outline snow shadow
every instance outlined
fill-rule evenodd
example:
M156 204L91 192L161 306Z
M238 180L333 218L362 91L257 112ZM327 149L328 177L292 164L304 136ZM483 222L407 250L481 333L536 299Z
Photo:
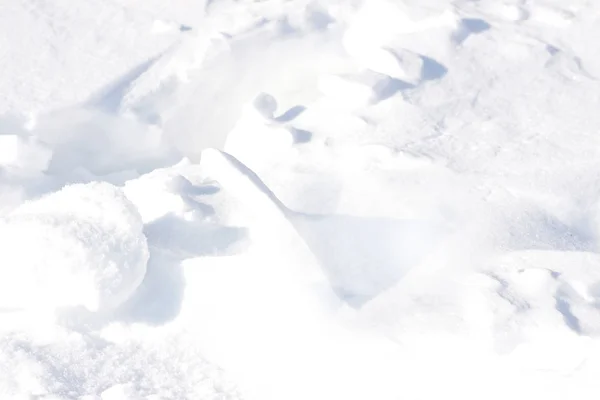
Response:
M426 56L422 56L423 62L423 72L422 74L423 80L427 81L441 79L447 74L448 70L446 67L435 60L431 58Z
M133 67L125 73L100 89L94 94L88 98L84 105L91 108L96 108L103 111L111 113L117 113L124 97L130 89L136 80L149 70L163 54L160 54Z
M491 28L491 25L483 19L473 18L465 18L460 21L459 27L453 36L454 41L458 44L462 43L470 36L474 34L479 34L488 30Z
M445 235L443 230L437 223L421 220L404 220L384 218L370 218L345 215L323 216L302 215L294 218L294 224L302 237L321 265L334 291L338 297L353 307L360 307L400 281L411 269L418 266L436 247Z
M308 131L300 129L294 128L290 128L290 132L293 138L294 143L296 144L309 143L312 138L312 133Z
M179 314L185 288L185 282L182 271L181 262L186 259L204 256L216 256L228 252L229 248L247 236L245 228L228 227L202 221L188 221L174 215L169 214L145 226L145 234L148 240L150 251L150 257L145 278L135 293L120 310L118 319L130 323L139 322L151 325L160 325L172 320Z
M400 92L416 88L419 85L411 83L395 78L390 78L382 84L380 88L376 88L377 96L377 101L382 101L392 97ZM432 58L423 55L419 55L423 63L421 75L421 80L419 84L423 82L441 79L448 73L448 69L440 63Z
M581 324L579 320L572 311L570 303L559 295L555 295L555 307L558 312L563 316L564 323L573 331L578 334L581 334L582 332Z
M399 79L393 78L389 78L381 88L377 88L377 101L382 101L392 97L399 92L406 90L415 88L415 85L403 81Z
M285 122L289 122L296 118L303 113L306 109L306 107L301 105L297 105L289 109L279 116L273 119L277 122L283 123Z

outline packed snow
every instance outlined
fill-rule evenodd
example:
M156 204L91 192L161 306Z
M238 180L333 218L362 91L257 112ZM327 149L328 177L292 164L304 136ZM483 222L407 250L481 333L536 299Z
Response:
M0 262L3 267L0 282L2 282L0 304L3 309L47 307L51 311L55 308L81 306L92 312L118 307L135 291L145 276L148 257L148 248L142 222L134 205L128 200L120 189L109 183L96 183L69 185L58 191L21 205L0 220L0 241L3 245Z
M0 2L0 399L54 400L218 399L223 400L448 399L527 400L597 399L600 388L600 61L595 38L600 37L600 3L583 0L180 0L6 0Z

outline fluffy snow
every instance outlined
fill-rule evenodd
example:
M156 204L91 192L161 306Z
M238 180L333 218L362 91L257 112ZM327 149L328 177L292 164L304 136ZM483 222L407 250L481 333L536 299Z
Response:
M600 35L600 4L591 1L525 0L176 0L22 0L0 2L0 398L51 400L209 399L232 400L432 399L543 400L596 399L600 390L600 147L600 59L595 38Z
M42 308L50 310L60 308L81 306L92 312L114 309L128 299L141 282L145 274L148 257L148 249L141 219L136 209L119 188L107 183L90 183L66 186L61 190L23 204L6 216L0 219L0 241L3 247L0 257L1 272L0 307L4 309L19 309Z

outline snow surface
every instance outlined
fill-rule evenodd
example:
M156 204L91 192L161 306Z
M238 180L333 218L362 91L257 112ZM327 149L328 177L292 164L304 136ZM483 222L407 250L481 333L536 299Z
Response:
M129 298L145 277L148 249L141 219L135 207L118 188L108 183L72 184L41 198L24 203L0 220L0 241L3 245L0 260L2 266L0 307L4 309L25 309L42 307L51 311L56 308L82 306L93 312L116 308Z
M600 82L600 59L595 38L600 35L600 3L582 0L173 0L0 0L0 398L48 400L197 399L301 400L364 399L596 399L600 390Z

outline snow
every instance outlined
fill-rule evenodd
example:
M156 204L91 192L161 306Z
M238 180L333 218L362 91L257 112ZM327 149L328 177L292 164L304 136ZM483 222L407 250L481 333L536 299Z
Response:
M142 232L143 226L139 214L120 189L107 183L92 183L66 186L61 190L23 204L0 220L0 241L3 246L0 262L2 266L0 306L5 309L19 309L42 308L52 311L56 309L81 306L92 312L114 309L129 298L141 282L145 274L148 255L146 239Z
M20 0L0 4L0 399L118 400L123 399L474 399L595 399L600 388L600 195L599 96L600 59L593 39L599 35L600 6L594 2L545 0L261 0L144 0Z

